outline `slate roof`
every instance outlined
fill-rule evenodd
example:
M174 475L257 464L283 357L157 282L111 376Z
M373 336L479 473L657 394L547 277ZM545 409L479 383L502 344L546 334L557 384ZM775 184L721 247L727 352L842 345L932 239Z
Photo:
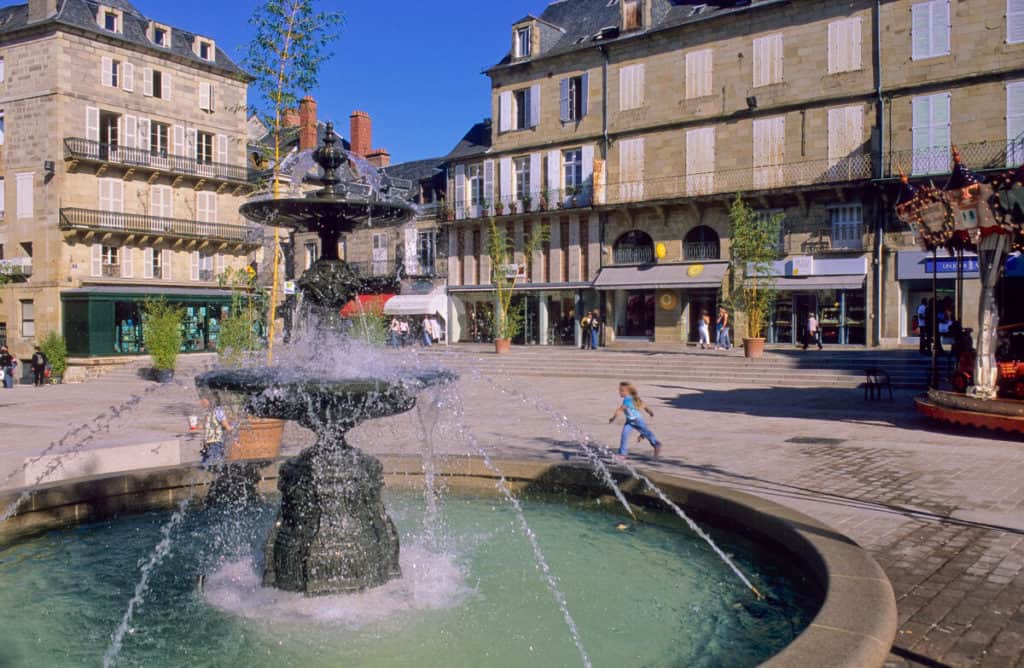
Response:
M753 5L772 4L786 0L652 0L652 24L641 30L620 35L618 28L620 24L620 6L618 1L600 0L554 0L538 18L542 36L540 51L531 58L512 58L511 49L492 70L546 57L594 47L599 44L709 19L749 9ZM553 31L546 24L561 28L563 32Z
M491 119L487 119L474 125L464 136L450 153L444 159L444 163L485 154L491 146L492 132Z
M96 17L100 3L89 0L63 0L55 17L28 26L28 4L17 5L0 8L0 37L24 28L50 24L65 25L106 37L115 41L119 40L147 48L157 53L169 53L201 65L218 69L227 74L238 77L248 76L223 50L217 47L214 62L202 60L191 50L196 33L172 27L171 48L167 49L153 44L145 34L151 18L143 15L127 0L105 0L102 4L123 11L122 33L113 33L105 30L97 24ZM200 35L210 39L216 42L210 35ZM161 24L160 19L151 19Z
M444 159L440 157L406 162L387 166L383 171L389 176L394 178L405 179L415 182L421 182L425 180L433 178L440 173L440 166Z

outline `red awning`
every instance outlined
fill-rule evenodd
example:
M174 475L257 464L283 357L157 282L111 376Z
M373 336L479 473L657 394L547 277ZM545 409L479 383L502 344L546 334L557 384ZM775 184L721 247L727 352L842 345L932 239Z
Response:
M370 295L359 294L357 298L348 302L340 311L340 316L348 318L364 313L369 313L382 316L385 303L390 299L396 295L392 294L368 294Z

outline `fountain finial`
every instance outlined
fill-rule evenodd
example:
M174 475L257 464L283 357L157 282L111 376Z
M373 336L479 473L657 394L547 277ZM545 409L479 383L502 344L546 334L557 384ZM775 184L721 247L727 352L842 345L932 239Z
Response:
M323 170L324 194L341 195L338 189L341 179L337 173L337 169L347 162L348 158L340 147L335 146L339 138L335 133L333 122L327 122L325 134L322 145L313 153L313 159Z

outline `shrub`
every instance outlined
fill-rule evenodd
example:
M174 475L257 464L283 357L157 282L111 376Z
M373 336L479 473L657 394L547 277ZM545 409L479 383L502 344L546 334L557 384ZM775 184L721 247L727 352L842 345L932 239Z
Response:
M46 356L51 368L52 375L55 377L63 377L67 367L67 357L68 353L65 338L58 333L51 330L39 344L42 351Z
M144 315L143 324L143 338L146 349L151 357L155 370L173 370L183 342L182 323L184 316L184 309L180 306L168 304L164 298L147 299L143 306Z

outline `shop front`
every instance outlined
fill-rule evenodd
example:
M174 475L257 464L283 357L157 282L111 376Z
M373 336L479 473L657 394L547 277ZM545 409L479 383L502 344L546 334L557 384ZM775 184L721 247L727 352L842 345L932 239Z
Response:
M143 339L144 302L151 298L165 298L169 303L181 306L184 312L182 352L211 352L216 350L221 321L228 314L231 303L231 292L226 290L187 289L164 291L149 288L112 286L68 290L62 293L63 330L70 355L88 357L146 354Z
M818 321L823 344L867 345L866 283L868 264L866 256L851 258L817 258L810 256L795 256L775 263L772 268L775 278L776 300L766 337L769 343L801 345L806 339L808 318L813 314Z
M896 277L899 288L899 335L902 343L916 343L921 333L921 319L918 314L920 306L927 304L933 297L933 274L935 281L935 296L939 304L950 310L953 319L955 319L958 305L962 308L961 320L965 328L976 329L980 294L980 284L977 255L967 254L959 259L940 251L934 258L931 252L913 250L897 252ZM958 283L958 264L962 281Z
M513 295L511 308L522 318L523 325L520 332L512 341L517 345L578 345L580 340L579 323L583 309L590 310L590 304L595 302L594 298L588 299L584 290L549 290L531 286L525 289L517 289ZM490 290L469 289L450 286L448 290L452 304L450 310L452 317L452 342L490 342L494 340L493 326L494 294Z

